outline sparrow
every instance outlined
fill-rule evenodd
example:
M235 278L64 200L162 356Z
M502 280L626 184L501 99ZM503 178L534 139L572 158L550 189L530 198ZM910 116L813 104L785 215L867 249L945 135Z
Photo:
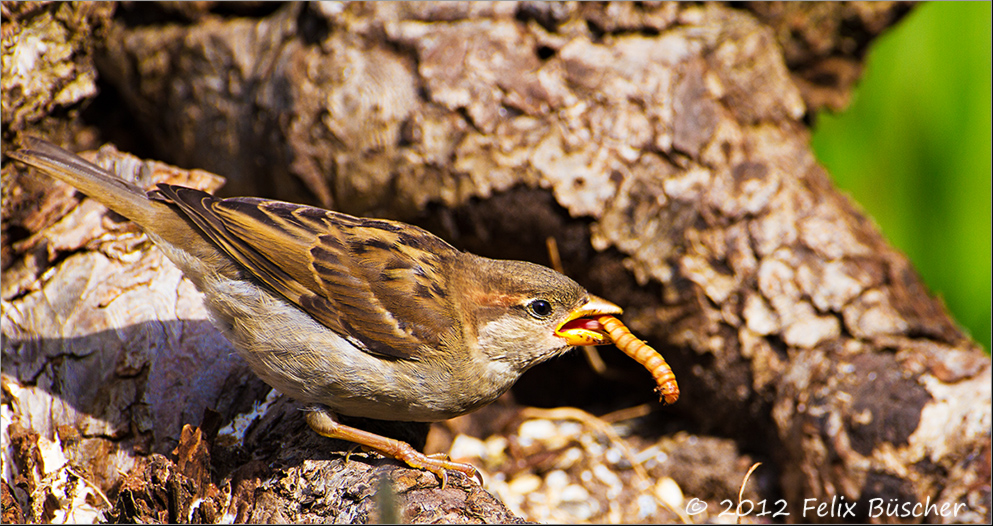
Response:
M8 155L69 184L136 223L203 293L211 319L263 382L308 406L305 419L313 430L324 436L353 442L437 475L444 488L448 469L478 478L475 467L422 453L406 443L339 423L337 415L397 421L435 422L466 414L496 400L529 368L590 341L590 330L610 342L609 334L595 320L597 316L621 314L621 307L591 294L572 279L531 262L489 259L460 250L421 228L396 221L358 217L304 205L257 198L218 198L197 189L160 183L147 193L116 175L42 139L26 137L23 148Z

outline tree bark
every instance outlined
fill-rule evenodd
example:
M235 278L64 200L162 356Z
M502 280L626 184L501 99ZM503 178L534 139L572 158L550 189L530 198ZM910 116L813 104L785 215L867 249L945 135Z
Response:
M807 118L819 107L843 107L869 41L907 12L907 4L687 4L407 3L180 5L166 2L95 11L69 4L38 7L4 17L4 147L20 133L58 130L78 145L95 145L95 135L173 164L207 169L227 178L223 194L261 195L420 224L458 246L485 256L548 262L545 239L556 238L567 274L625 309L625 323L668 357L684 394L665 419L648 419L635 430L647 437L671 434L674 425L699 437L723 436L768 462L769 477L750 498L786 502L789 521L881 520L872 514L876 502L963 504L955 516L928 515L927 521L989 522L991 361L930 296L904 256L888 246L870 220L832 186L810 151ZM95 487L114 497L108 517L119 520L365 522L395 518L412 522L508 522L516 516L489 493L458 476L442 491L432 476L359 452L346 459L347 445L316 438L287 399L274 403L235 445L218 430L267 392L208 323L197 293L135 228L64 189L22 178L4 165L3 401L13 409L8 433L15 469L6 481L28 520L47 521L105 507ZM7 101L14 84L30 86L36 71L8 71L8 57L46 56L28 36L49 26L66 27L80 47L65 78L78 80L93 56L103 93L82 113L73 104L90 96L38 101L39 88ZM518 400L612 410L638 398L645 372L612 360L623 379L606 391L574 360L537 367L515 391ZM105 148L96 157L148 183L163 177L216 189L212 175L147 163ZM711 503L714 517L721 498L680 473L727 469L742 477L748 466L710 466L700 460L654 466L649 475L676 477L685 494ZM610 515L611 501L634 503L640 490L626 467L622 497L591 493L604 502L588 520L639 519L637 515ZM853 504L852 516L819 516L804 507L838 500ZM639 520L675 520L663 510ZM553 471L530 456L540 476Z

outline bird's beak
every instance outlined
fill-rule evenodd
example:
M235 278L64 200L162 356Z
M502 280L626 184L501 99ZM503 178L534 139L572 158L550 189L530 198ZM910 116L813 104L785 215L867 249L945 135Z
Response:
M595 345L602 345L612 343L612 339L596 318L600 315L620 315L623 311L620 307L601 298L591 295L589 300L584 304L571 312L555 331L555 335L565 339L568 345L574 346Z

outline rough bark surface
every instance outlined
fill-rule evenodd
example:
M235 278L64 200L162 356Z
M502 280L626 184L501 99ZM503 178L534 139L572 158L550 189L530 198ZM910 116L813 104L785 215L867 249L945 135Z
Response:
M818 107L843 107L868 43L910 9L904 4L441 3L127 4L98 9L73 3L16 7L4 2L3 40L4 148L21 133L63 133L69 144L93 146L99 138L176 164L207 169L228 179L221 192L310 202L346 212L414 221L462 248L484 255L548 263L546 238L556 238L566 272L598 294L624 306L627 325L667 356L684 394L672 411L628 418L620 439L583 417L547 416L544 430L509 400L432 430L426 449L480 460L490 492L455 475L443 491L431 476L314 436L290 401L278 399L245 431L243 413L268 392L208 322L197 292L135 227L63 187L25 176L9 162L3 167L3 277L4 517L39 521L112 520L292 522L505 522L514 520L673 521L697 498L712 507L691 520L716 519L755 457L766 461L745 496L785 502L789 516L745 516L743 520L894 520L872 515L874 501L959 506L955 515L929 514L928 522L990 521L991 360L954 324L902 255L887 245L870 220L834 188L810 151L805 117ZM608 379L590 373L579 358L541 365L513 391L518 403L580 406L600 414L648 400L652 391L643 370L605 353ZM208 172L180 170L103 149L95 157L146 183L165 178L214 189L220 182ZM809 498L817 505L840 499L854 505L852 516L821 516L803 509ZM40 77L44 61L63 65L54 80ZM635 451L630 462L609 453L620 442ZM535 493L543 494L553 511L538 512Z

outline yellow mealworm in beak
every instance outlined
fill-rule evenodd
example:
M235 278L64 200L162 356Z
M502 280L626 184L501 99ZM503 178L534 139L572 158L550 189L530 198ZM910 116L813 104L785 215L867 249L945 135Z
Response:
M627 327L619 320L613 316L603 315L596 319L604 328L610 336L616 347L642 365L651 373L657 384L656 390L667 406L676 402L679 397L679 389L673 371L661 355L646 343L635 337Z

